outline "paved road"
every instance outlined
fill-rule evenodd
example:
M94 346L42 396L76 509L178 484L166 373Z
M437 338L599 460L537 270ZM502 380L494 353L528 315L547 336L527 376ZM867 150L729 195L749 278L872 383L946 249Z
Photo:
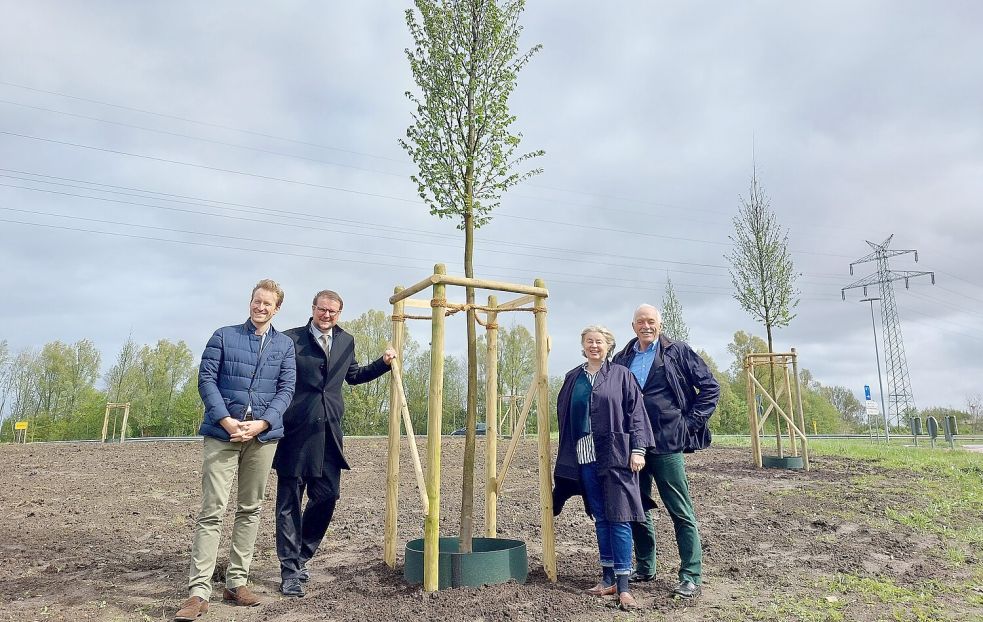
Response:
M964 445L963 447L967 450L980 453L983 453L983 445Z

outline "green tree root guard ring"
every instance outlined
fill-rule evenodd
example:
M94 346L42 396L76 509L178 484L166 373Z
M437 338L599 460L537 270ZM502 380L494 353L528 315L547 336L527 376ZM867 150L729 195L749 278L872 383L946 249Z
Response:
M789 456L782 458L775 456L762 456L762 466L765 468L772 468L796 470L804 468L804 461L802 456Z
M526 545L523 541L497 538L473 538L472 553L459 553L459 542L457 537L441 537L439 541L438 566L438 589L468 586L472 587L504 583L510 580L525 584L528 574L528 565ZM422 584L424 576L424 539L417 539L408 542L405 549L404 568L404 579L412 584Z

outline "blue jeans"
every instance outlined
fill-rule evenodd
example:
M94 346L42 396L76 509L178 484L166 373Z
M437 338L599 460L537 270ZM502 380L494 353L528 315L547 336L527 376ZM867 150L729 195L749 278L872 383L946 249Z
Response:
M613 567L616 575L626 575L631 573L632 537L631 524L627 522L610 522L605 517L605 507L603 489L598 475L596 463L580 465L581 482L587 504L595 520L595 527L602 567Z

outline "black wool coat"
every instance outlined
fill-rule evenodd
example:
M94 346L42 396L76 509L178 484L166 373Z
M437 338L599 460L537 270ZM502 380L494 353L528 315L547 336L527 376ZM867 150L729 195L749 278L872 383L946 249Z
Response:
M381 376L391 368L380 358L366 366L360 366L356 363L354 338L338 326L334 327L329 361L321 346L310 333L310 320L307 325L284 331L295 343L297 378L293 399L283 416L284 436L278 443L273 465L279 476L296 477L321 477L326 469L351 469L343 453L342 417L344 413L342 382L352 385L366 383Z

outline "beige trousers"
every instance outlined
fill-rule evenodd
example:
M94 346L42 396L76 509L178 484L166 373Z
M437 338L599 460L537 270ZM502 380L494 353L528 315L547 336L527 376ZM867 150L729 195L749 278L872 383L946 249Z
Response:
M255 439L243 443L223 441L205 436L203 448L202 487L202 506L196 522L189 574L189 594L208 600L211 593L211 579L216 563L222 528L222 521L232 488L233 481L238 473L238 486L237 505L232 533L226 582L227 587L236 588L246 584L259 524L261 507L276 448L276 442L261 443Z

